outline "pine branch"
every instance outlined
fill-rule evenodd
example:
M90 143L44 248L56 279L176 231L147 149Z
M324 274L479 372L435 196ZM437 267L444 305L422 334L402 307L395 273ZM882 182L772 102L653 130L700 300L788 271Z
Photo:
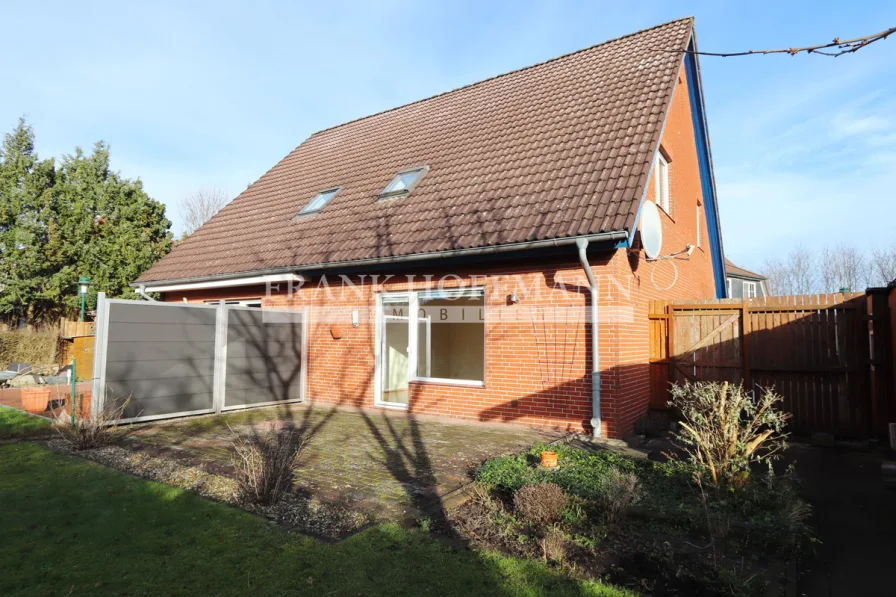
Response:
M801 53L822 55L832 57L838 57L845 54L853 53L870 44L885 39L896 32L896 26L884 31L870 35L847 40L835 38L829 43L811 46L774 49L754 50L726 53L697 51L693 50L667 50L669 51L716 57L731 57L753 55L784 54L795 56Z

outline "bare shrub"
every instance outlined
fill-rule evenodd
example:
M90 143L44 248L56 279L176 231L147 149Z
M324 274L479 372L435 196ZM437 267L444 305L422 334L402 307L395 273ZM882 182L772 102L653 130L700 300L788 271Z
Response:
M451 512L451 527L463 536L487 543L499 542L512 530L513 518L506 512L502 502L491 495L489 487L483 483L476 482L467 487L465 491L470 499Z
M600 496L599 500L606 523L611 526L615 526L624 520L632 506L639 502L642 496L642 492L639 480L634 473L625 473L612 468L603 479L603 490Z
M119 401L108 400L104 408L86 417L82 416L76 416L73 424L70 414L64 409L57 414L54 419L54 428L65 441L75 450L85 450L103 447L117 442L123 434L121 427L114 423L121 418L129 400Z
M562 564L566 556L566 538L561 530L553 526L547 528L540 542L543 558L547 561L557 562Z
M37 331L28 329L22 330L0 330L0 367L4 367L12 363L46 364L56 362L59 339L58 331L54 329L49 329Z
M706 382L673 386L671 405L679 409L683 418L680 424L681 430L676 435L692 462L708 475L714 487L742 487L748 477L751 464L774 458L786 445L784 428L789 415L775 408L783 398L770 389L763 389L755 402L750 394L740 386L731 386L727 383Z
M292 427L280 430L273 429L246 437L237 435L233 443L234 457L233 462L237 470L237 497L238 501L265 505L276 504L284 494L289 491L295 477L294 471L299 456L305 445L306 441L298 430Z
M466 487L465 491L472 501L483 505L488 510L494 512L498 510L502 507L499 501L493 497L488 486L479 482L475 482Z
M568 498L561 488L553 483L542 483L526 485L519 489L514 496L514 507L516 512L532 523L537 525L553 523L559 519L568 502Z

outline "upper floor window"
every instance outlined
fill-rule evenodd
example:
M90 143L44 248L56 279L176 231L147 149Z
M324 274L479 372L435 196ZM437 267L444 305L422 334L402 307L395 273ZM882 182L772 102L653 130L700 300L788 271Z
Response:
M299 212L298 216L308 215L319 212L341 189L340 187L319 191L304 208Z
M421 166L400 171L381 192L378 197L381 199L408 195L424 176L428 171L428 166Z
M756 282L743 281L744 297L747 298L753 298L757 297L757 286Z
M731 278L726 278L726 283L727 297L729 298L733 298L732 291L732 282Z
M655 161L654 168L655 194L655 203L664 210L667 214L671 214L671 204L669 178L669 164L662 151L658 151Z

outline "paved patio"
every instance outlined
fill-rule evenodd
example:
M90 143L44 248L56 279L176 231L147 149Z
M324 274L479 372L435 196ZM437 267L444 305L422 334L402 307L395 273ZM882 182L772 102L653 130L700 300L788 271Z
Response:
M232 433L249 434L266 428L293 425L303 430L309 440L300 460L297 489L321 498L341 502L381 519L399 520L437 514L440 498L470 481L470 473L486 458L527 449L537 442L548 442L562 437L561 433L506 425L482 424L420 416L410 416L405 413L375 409L347 409L324 406L292 405L248 410L215 417L203 417L141 426L133 430L127 443L131 448L188 460L195 464L220 473L230 473Z

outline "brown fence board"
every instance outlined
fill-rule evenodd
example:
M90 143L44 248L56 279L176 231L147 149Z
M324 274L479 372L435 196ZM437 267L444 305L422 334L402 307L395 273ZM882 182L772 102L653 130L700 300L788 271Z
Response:
M652 301L650 305L651 355L651 405L660 408L668 402L668 385L688 380L741 382L751 389L771 387L784 396L784 408L792 414L791 429L798 433L824 432L853 437L886 432L885 419L895 417L890 305L894 301L884 292L858 293L714 300Z

